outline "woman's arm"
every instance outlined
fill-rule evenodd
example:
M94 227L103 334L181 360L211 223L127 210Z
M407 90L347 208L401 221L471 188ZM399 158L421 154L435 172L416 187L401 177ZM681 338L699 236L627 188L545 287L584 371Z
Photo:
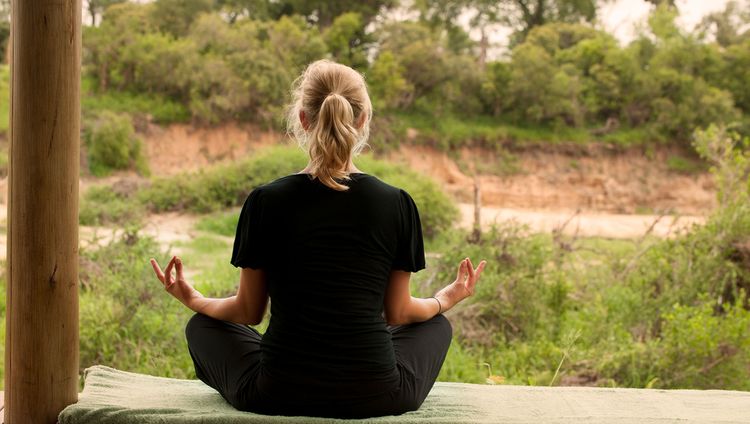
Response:
M389 325L398 325L426 321L439 313L439 309L438 301L432 298L424 299L411 296L409 286L411 273L406 271L392 270L390 276L384 299L384 308L386 320Z
M221 320L243 324L256 325L262 321L268 301L268 295L264 271L247 268L241 269L240 284L236 295L226 298L206 298L184 279L182 261L174 256L163 273L156 261L152 258L151 263L157 276L167 291L193 311ZM173 267L176 271L176 280L172 275Z
M384 310L387 323L391 325L399 325L425 321L440 313L447 311L459 302L474 293L474 288L486 264L485 260L481 262L475 270L467 257L459 264L456 280L441 290L432 298L416 298L410 295L409 284L411 273L397 270L392 270L384 298Z

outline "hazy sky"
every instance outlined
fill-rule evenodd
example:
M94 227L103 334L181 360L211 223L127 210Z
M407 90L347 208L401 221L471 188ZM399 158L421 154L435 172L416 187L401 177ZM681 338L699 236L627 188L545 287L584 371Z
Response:
M614 33L621 41L626 42L632 39L635 35L634 26L638 23L644 23L652 5L642 0L617 0L602 7L599 12L600 19L604 27L609 31ZM724 9L728 0L676 0L680 12L679 23L684 29L692 29L706 14Z
M648 13L654 6L644 0L614 0L600 7L598 14L598 25L607 31L613 33L623 44L631 41L637 33L636 26L646 24ZM680 15L678 19L678 24L688 30L692 30L706 14L724 9L729 0L676 0ZM492 46L489 51L490 59L496 58L507 51L508 36L512 33L510 29L498 26L492 29L490 39ZM465 28L471 27L468 23L471 15L465 15L459 19ZM472 38L479 40L480 35L478 30L474 30L469 32Z

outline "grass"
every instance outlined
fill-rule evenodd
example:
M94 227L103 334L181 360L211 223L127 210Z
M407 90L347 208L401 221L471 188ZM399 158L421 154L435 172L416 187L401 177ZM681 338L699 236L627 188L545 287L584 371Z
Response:
M666 163L667 167L670 171L683 174L696 174L705 172L707 169L707 164L700 160L678 155L671 155L667 158Z
M592 128L561 126L529 125L510 122L502 118L480 115L467 117L454 115L435 116L416 112L397 112L383 118L391 124L393 135L404 141L410 128L416 130L415 142L429 145L445 150L468 145L495 148L510 144L514 145L535 144L557 144L568 143L581 144L605 142L625 147L646 145L654 142L663 143L663 138L647 127L637 128L621 128L602 136L592 136ZM384 144L389 145L385 139Z
M81 90L82 94L81 101L81 107L84 114L90 114L102 111L108 111L141 115L150 117L155 123L164 124L189 121L191 117L190 111L185 105L160 94L152 93L136 93L108 90L99 94L94 87L94 81L89 77L83 76Z
M196 229L228 237L232 237L235 235L240 209L236 208L233 208L229 210L213 213L202 217L196 224Z

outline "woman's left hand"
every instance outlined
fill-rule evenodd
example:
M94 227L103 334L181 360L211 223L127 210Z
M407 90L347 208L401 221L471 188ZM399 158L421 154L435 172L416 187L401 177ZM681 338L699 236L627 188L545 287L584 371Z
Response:
M163 285L165 290L185 305L190 308L193 300L203 296L185 280L183 273L183 266L180 258L173 256L166 268L163 272L156 260L152 258L150 261L156 275ZM172 277L173 270L176 270L176 278Z

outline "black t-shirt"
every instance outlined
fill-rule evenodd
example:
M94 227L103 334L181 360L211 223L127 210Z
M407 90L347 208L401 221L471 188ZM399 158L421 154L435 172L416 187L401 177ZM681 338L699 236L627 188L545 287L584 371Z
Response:
M269 372L325 379L329 381L349 381L392 377L395 364L393 345L383 315L384 294L391 270L418 271L426 267L420 219L416 205L408 193L367 174L355 173L344 183L351 188L347 191L336 191L305 174L289 175L257 188L250 193L240 213L231 263L236 266L265 270L271 302L271 318L261 346L263 368Z

